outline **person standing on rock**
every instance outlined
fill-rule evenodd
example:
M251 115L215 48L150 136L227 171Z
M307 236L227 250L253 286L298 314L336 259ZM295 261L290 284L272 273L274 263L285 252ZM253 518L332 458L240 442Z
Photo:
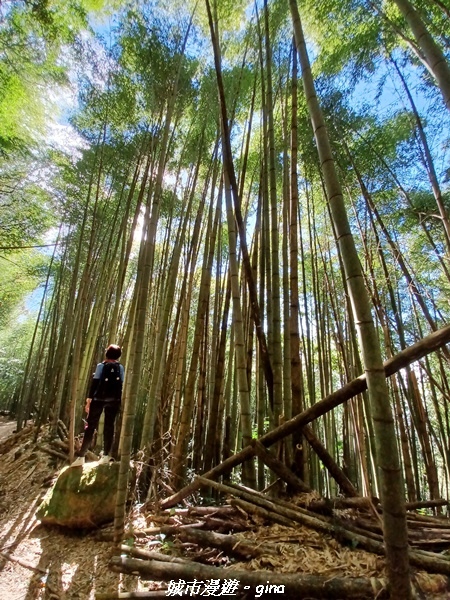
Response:
M105 360L97 365L91 384L88 397L86 401L85 410L88 415L87 420L87 428L85 429L83 441L77 457L71 466L80 466L84 464L86 454L91 444L95 432L98 428L99 421L103 410L105 414L103 438L103 456L99 462L107 464L113 460L110 454L113 445L115 420L120 410L123 383L125 371L123 365L118 362L121 355L121 347L113 344L108 346L105 353Z

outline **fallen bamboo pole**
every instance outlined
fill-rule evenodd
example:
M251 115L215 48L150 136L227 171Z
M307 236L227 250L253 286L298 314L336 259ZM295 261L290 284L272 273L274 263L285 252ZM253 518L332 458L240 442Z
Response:
M311 501L300 502L299 506L304 506L314 512L318 512L325 511L328 515L332 513L334 509L355 509L370 510L373 505L376 506L379 502L378 498L360 497L353 497L347 498L335 497L333 498L323 498Z
M322 463L338 484L341 490L346 496L355 497L361 496L354 486L336 462L317 437L311 427L305 426L303 429L303 435Z
M251 444L255 451L256 456L260 458L267 467L269 468L284 481L295 491L300 492L309 492L312 490L283 463L275 457L273 453L266 449L264 445L257 440L252 440Z
M405 504L406 510L413 510L425 508L431 508L447 506L450 505L448 501L444 499L433 499L435 500L418 501L414 502L410 502Z
M356 598L379 599L388 598L385 581L381 579L367 578L320 577L320 576L296 574L283 574L266 571L249 571L219 568L192 562L189 565L156 561L146 561L116 556L111 558L110 568L115 571L149 577L153 579L178 583L184 581L186 590L185 596L194 596L201 594L202 587L207 581L232 582L237 582L232 597L236 598L245 593L249 597L257 597L263 600L274 600L279 596L283 600L297 600L301 598L319 599L344 598L349 599ZM197 594L189 586L189 581L197 586Z
M246 559L255 558L267 554L278 554L276 546L265 543L259 544L253 541L249 542L235 535L229 534L226 535L210 531L205 531L187 528L179 532L178 537L181 541L193 543L200 546L217 548L229 554L237 556Z
M122 544L120 547L121 552L125 553L130 554L136 558L148 560L155 560L165 562L176 563L181 564L185 564L190 562L190 560L179 557L174 557L163 554L155 551L151 551L143 549Z
M14 562L25 568L38 573L42 573L44 574L48 571L42 567L31 564L30 562L18 557L12 555L8 552L0 552L0 559L9 561Z

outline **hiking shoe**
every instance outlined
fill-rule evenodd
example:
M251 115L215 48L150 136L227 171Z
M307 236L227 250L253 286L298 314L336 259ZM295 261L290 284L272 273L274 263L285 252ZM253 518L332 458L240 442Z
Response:
M80 457L77 457L70 466L72 467L83 466L85 463L85 457Z
M108 455L104 455L99 461L99 464L110 464L114 462L114 458Z

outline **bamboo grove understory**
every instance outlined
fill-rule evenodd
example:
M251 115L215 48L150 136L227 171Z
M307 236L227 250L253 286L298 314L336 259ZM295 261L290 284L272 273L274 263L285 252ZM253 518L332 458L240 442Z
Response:
M388 372L385 365L446 327L449 320L450 236L447 152L450 99L449 36L450 5L438 0L371 2L268 0L245 4L203 0L170 9L161 3L135 2L117 9L111 32L80 53L79 103L71 124L84 144L72 158L56 151L53 156L54 252L48 259L39 310L16 385L0 397L1 406L15 411L19 429L33 414L38 424L66 422L72 439L81 432L83 402L93 368L108 343L121 344L126 372L120 441L121 473L116 525L123 528L129 460L139 454L144 463L144 486L148 497L173 496L200 473L209 472L247 447L249 458L226 475L258 491L274 483L274 475L255 454L255 442L335 394L343 393L342 401L291 428L288 436L273 437L272 452L310 488L325 496L356 495L381 497L387 557L402 574L392 597L407 598L407 544L404 502L450 497L450 355L444 340ZM345 395L346 386L363 375L365 383Z

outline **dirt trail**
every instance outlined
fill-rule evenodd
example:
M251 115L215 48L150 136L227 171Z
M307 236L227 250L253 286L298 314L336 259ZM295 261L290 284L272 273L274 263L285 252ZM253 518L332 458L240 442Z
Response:
M0 442L9 437L14 431L16 427L16 423L15 421L11 421L8 417L4 417L0 416Z
M33 430L28 432L0 456L0 600L94 600L96 593L103 592L136 591L135 578L121 576L110 571L108 565L112 550L112 543L96 541L93 533L44 527L35 519L35 512L51 482L58 474L63 464L39 449L45 443L48 432L42 431L35 443ZM13 433L17 424L5 417L0 417L0 442L5 442Z

